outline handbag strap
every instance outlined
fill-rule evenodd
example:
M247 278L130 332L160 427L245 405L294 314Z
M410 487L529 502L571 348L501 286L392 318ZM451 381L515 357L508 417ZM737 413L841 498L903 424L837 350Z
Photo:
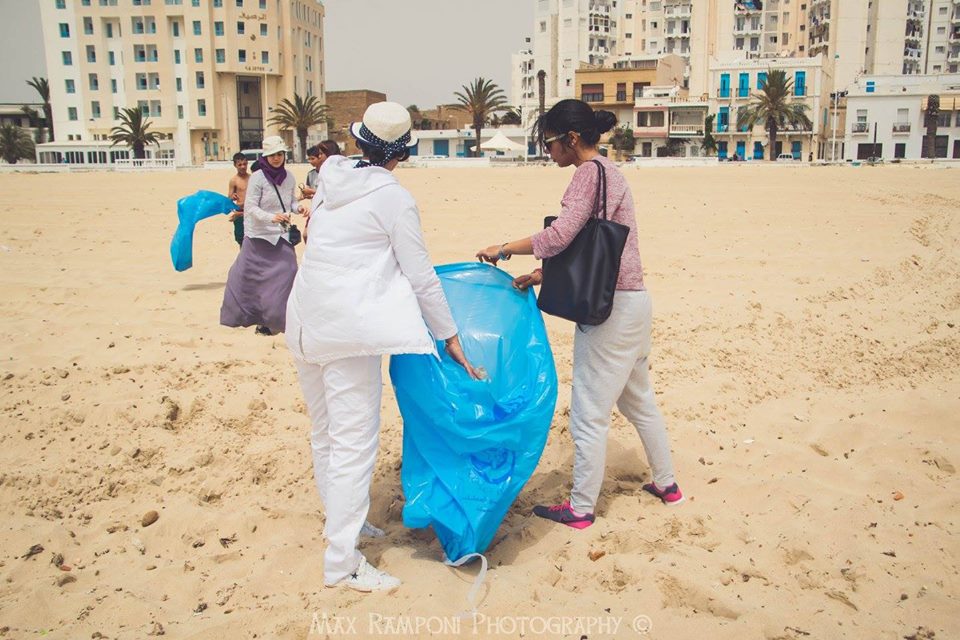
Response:
M273 187L277 196L279 201L282 208L285 206L282 197L276 184L271 181L269 182ZM285 231L289 229L290 223L280 223L280 225ZM293 204L291 201L291 211Z
M599 160L595 159L591 161L598 166L598 182L592 215L591 217L597 217L604 220L607 220L607 184L605 174L605 170L602 164ZM601 205L602 207L602 218L601 215Z

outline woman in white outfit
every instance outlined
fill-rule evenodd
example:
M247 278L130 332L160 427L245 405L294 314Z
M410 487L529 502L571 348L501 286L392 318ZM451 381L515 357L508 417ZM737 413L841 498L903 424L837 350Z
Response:
M341 156L330 157L320 169L306 250L287 305L286 340L295 361L312 424L311 439L315 478L326 513L325 534L328 544L324 558L324 578L326 586L345 586L361 591L392 589L401 581L369 565L356 547L369 510L369 493L378 447L381 394L381 356L388 354L436 354L436 339L445 341L445 351L473 377L477 377L463 353L456 327L424 243L416 203L392 172L414 144L409 114L401 104L385 102L369 106L361 122L350 127L366 159L360 162Z

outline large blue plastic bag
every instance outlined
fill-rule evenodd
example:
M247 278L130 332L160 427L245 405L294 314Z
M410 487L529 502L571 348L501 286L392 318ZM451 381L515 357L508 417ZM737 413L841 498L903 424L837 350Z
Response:
M182 198L177 202L177 212L179 223L171 241L170 252L173 265L176 271L183 271L192 267L192 243L195 225L202 219L216 215L232 212L237 209L237 205L230 199L225 196L211 191L202 190L193 195Z
M474 366L486 368L488 379L474 382L444 351L442 341L436 344L442 360L428 355L402 355L391 358L390 373L403 421L403 454L401 479L406 501L403 511L404 525L413 528L433 527L449 562L486 550L515 498L536 468L547 438L557 399L557 376L546 330L532 290L521 293L512 287L512 276L498 269L477 263L462 263L436 268L458 328L465 351Z

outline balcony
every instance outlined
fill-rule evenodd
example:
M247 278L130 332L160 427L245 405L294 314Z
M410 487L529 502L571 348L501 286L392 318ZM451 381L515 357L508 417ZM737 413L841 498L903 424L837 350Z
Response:
M921 57L921 53L919 49L907 48L904 51L904 59L908 61L919 61Z
M735 5L735 13L738 15L749 15L758 14L762 12L754 0L736 0Z
M667 18L690 18L692 15L692 10L691 6L687 5L686 6L668 7L665 10L665 14Z
M870 125L868 122L854 122L851 126L851 133L864 135L869 133Z
M704 134L704 127L703 123L697 124L677 124L671 123L669 127L669 133L671 136L686 137L702 137Z
M911 130L911 123L894 123L892 126L892 132L895 134L909 134Z
M960 50L956 50L954 51L948 52L947 57L948 61L955 62L960 61Z

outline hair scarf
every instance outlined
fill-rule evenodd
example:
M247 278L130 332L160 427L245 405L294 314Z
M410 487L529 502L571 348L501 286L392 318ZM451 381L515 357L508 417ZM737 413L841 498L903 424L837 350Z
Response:
M409 131L393 142L388 142L380 138L371 132L365 125L361 124L359 135L361 140L370 144L383 150L384 154L384 159L380 162L371 162L364 160L358 162L355 168L363 168L371 166L377 166L382 167L394 158L399 157L406 151L412 135Z

